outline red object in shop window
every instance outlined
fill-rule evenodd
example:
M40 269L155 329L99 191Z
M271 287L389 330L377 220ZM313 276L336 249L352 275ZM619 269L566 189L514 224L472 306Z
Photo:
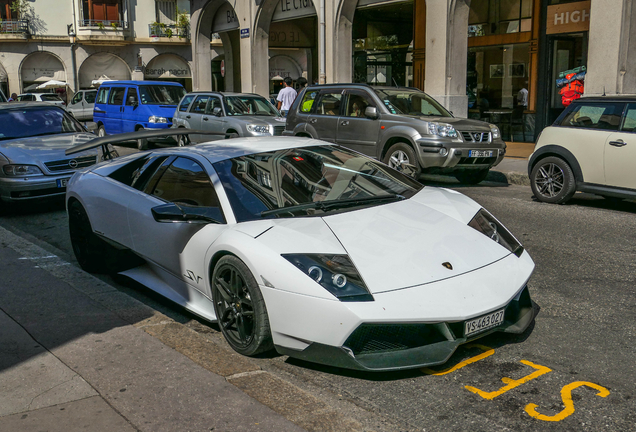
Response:
M578 80L574 80L563 87L559 92L562 97L562 104L567 107L572 101L581 97L584 91L584 86L582 82Z

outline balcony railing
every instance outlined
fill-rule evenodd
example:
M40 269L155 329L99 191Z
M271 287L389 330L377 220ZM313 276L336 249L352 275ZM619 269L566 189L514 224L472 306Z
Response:
M0 23L0 34L29 34L28 20L2 20Z
M149 24L149 33L150 37L162 37L169 38L176 37L180 39L189 39L189 31L187 28L179 27L175 25L162 24L158 23Z
M81 27L86 27L104 29L113 29L117 30L128 29L129 25L127 21L117 20L118 21L108 20L81 20Z

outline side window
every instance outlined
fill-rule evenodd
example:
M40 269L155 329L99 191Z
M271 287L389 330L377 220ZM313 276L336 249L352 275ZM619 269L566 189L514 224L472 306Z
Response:
M194 98L194 95L186 95L182 100L179 106L179 111L184 112L186 112L188 108L188 107Z
M591 103L579 103L569 112L561 122L561 126L603 130L617 131L619 127L624 106L623 103Z
M126 88L124 87L116 87L111 90L108 103L110 105L122 105Z
M369 106L375 106L375 105L369 95L362 91L353 90L353 91L348 92L348 98L346 110L345 115L349 117L365 117L365 109Z
M91 104L95 102L97 92L95 91L84 92L84 98L87 103Z
M303 99L300 105L300 111L304 113L309 113L318 94L318 91L307 91L304 95Z
M77 92L79 93L76 93L71 101L72 105L73 104L79 103L82 99L82 92Z
M631 132L636 132L636 104L628 104L625 114L622 127L621 128L622 131Z
M222 114L222 104L220 98L216 97L211 97L211 101L209 105L208 104L208 109L206 110L206 114L212 114L214 109L216 108L220 108Z
M106 104L107 102L107 96L109 91L109 87L101 87L97 96L96 101L97 104Z
M189 206L208 207L220 207L217 196L209 176L201 166L194 160L182 157L178 157L165 171L157 183L152 192L153 195L167 201Z
M126 98L126 103L124 103L128 106L133 106L137 105L139 100L138 95L137 89L130 87L132 88L128 88L128 92Z
M203 114L205 111L210 96L204 95L200 96L198 96L191 108L189 112L199 113Z
M316 108L315 113L325 115L332 116L336 116L340 115L340 108L342 96L340 89L335 91L331 91L321 92L319 98Z

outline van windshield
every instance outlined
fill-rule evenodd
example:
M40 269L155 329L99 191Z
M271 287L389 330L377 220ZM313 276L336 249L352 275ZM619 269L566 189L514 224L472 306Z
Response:
M142 85L144 86L139 86L140 100L142 104L155 105L177 105L180 100L186 93L185 89L183 87L171 85Z

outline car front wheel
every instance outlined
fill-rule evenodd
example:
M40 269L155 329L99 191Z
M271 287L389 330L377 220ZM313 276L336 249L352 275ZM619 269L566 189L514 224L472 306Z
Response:
M530 180L533 193L539 201L550 203L563 204L572 197L576 190L576 183L572 169L567 162L560 158L551 156L544 158L537 163L532 170Z
M414 151L412 147L405 143L397 143L390 147L385 156L384 163L398 171L417 179L421 172L421 168L418 162Z
M147 150L148 148L148 140L146 139L139 139L138 138L137 143L138 150ZM143 128L139 128L138 131L142 131L145 129Z
M214 269L212 279L214 308L220 328L226 340L234 350L241 354L250 356L271 350L273 346L269 322L264 300L257 283L252 274L245 264L235 256L227 255L220 259Z

